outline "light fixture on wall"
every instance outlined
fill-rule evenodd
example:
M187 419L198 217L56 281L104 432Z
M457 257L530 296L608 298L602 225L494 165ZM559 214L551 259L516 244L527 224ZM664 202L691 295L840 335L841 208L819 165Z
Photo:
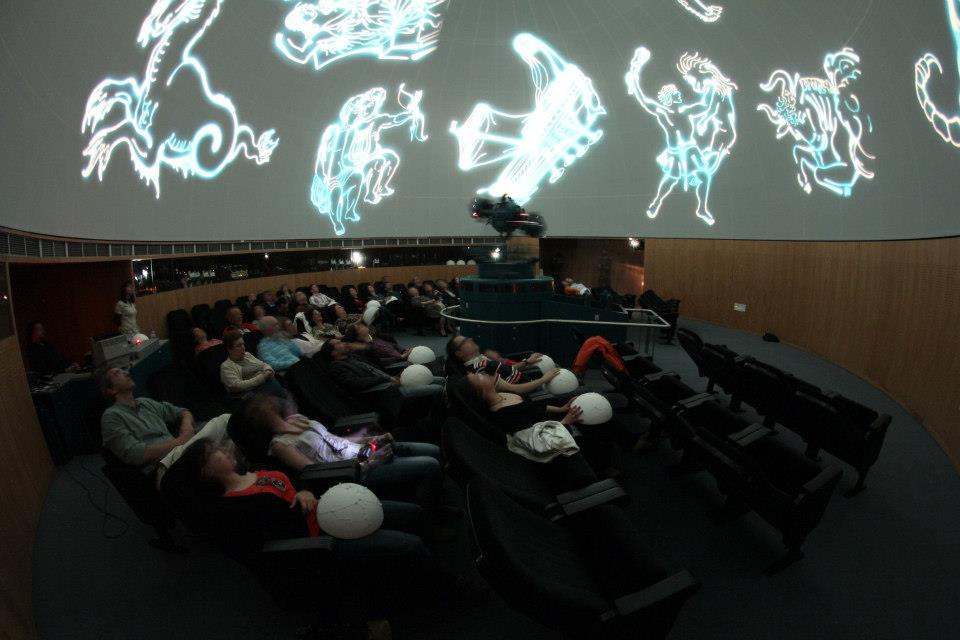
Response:
M496 247L491 251L490 255L493 260L499 260L501 256L501 249L500 247Z
M350 260L356 268L363 268L365 257L363 253L359 251L352 251L350 255Z
M270 254L268 253L264 253L264 259L267 260L270 258Z
M628 240L629 246L634 249L638 249L640 246L640 240L636 238L629 238Z

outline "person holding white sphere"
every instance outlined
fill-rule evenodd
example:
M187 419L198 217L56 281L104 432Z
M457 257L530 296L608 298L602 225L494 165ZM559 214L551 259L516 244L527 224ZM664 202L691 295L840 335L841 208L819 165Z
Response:
M298 414L284 418L280 403L267 396L257 396L244 401L231 416L228 431L233 439L251 462L261 463L272 457L291 469L299 471L308 466L319 463L355 460L362 472L364 485L390 496L399 496L432 510L438 503L442 494L442 472L439 447L430 443L396 442L389 433L372 437L350 439L334 435L319 422Z
M481 350L480 346L471 337L459 335L451 338L446 347L448 361L454 366L460 369L462 373L473 372L483 372L496 377L500 381L511 384L518 384L524 379L526 371L539 373L540 369L536 366L543 358L542 354L534 353L521 361L512 361L504 358L494 350Z

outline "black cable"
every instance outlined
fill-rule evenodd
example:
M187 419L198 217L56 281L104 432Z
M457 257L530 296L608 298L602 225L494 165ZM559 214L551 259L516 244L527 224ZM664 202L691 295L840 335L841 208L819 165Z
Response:
M73 482L83 489L89 503L95 510L103 515L103 521L101 527L101 533L105 539L117 539L124 536L129 530L129 523L122 517L112 512L108 508L109 495L111 488L109 482L96 472L88 468L80 457L78 465L104 485L104 493L101 507L94 498L91 488L74 475L67 464L63 466L65 472ZM109 520L117 521L122 525L122 529L117 533L108 533L107 529Z

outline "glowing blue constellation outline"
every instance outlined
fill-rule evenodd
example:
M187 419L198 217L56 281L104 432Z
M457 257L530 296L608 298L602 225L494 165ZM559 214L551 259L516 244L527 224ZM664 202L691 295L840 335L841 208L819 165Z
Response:
M513 48L530 68L532 82L535 88L534 107L531 112L517 115L497 110L485 103L477 103L463 125L453 120L449 130L459 139L459 169L469 171L477 167L508 162L495 181L477 192L498 195L508 192L518 204L524 205L539 188L541 182L549 176L549 183L556 183L568 168L602 137L604 131L593 127L598 119L606 113L590 79L576 66L565 61L545 42L526 32L514 37ZM514 136L490 131L498 118L520 122L519 134ZM500 146L499 153L488 156L487 144Z
M153 43L143 78L105 79L96 86L87 100L81 133L90 135L82 154L87 159L81 174L87 179L95 170L101 182L116 146L127 145L136 173L155 189L156 198L160 198L160 169L165 165L188 177L194 175L204 179L216 178L240 153L258 164L268 163L278 141L272 128L257 136L251 127L238 121L236 109L230 98L211 89L204 64L193 53L193 49L219 14L223 0L156 0L138 35L138 42L143 49ZM164 95L175 90L176 81L196 80L212 112L210 120L193 131L155 130L154 121L163 104Z
M917 98L928 120L942 139L956 147L960 148L960 112L948 116L931 98L928 87L934 66L941 75L942 67L938 58L932 53L927 53L915 64L915 85ZM947 14L954 43L958 75L960 75L960 0L945 0Z
M376 87L350 98L341 108L338 121L326 127L320 139L310 193L310 201L320 214L329 216L337 236L345 233L344 220L355 222L360 220L360 202L375 205L395 192L389 185L399 168L400 156L395 150L381 145L380 138L384 131L408 124L411 141L423 142L428 139L425 129L425 117L420 108L423 91L407 92L402 83L398 90L397 100L403 110L394 114L382 112L388 94L384 88Z
M650 59L651 53L646 47L639 47L635 52L625 79L628 94L634 96L645 111L655 117L665 136L666 146L657 159L662 175L656 196L647 209L647 216L652 219L657 216L663 203L677 185L681 184L685 192L693 187L697 200L696 216L710 226L716 221L707 206L713 178L737 139L734 97L737 85L723 75L709 59L687 52L680 57L676 67L695 95L696 101L686 104L676 84L663 85L655 100L645 94L641 82L642 69Z
M435 51L442 23L441 14L435 9L448 0L315 0L311 1L285 0L297 4L286 16L282 30L275 35L274 42L278 51L290 61L303 65L312 65L317 71L341 59L353 56L375 56L382 60L399 60L418 61Z
M722 15L723 7L718 5L707 5L701 0L676 0L679 5L692 14L704 22L711 23L718 21Z
M766 83L759 85L764 92L771 92L779 86L779 93L775 105L759 104L757 110L762 111L776 127L776 139L781 139L789 135L795 140L792 155L798 170L797 178L800 186L809 195L812 191L810 176L820 186L837 195L850 197L859 178L874 179L875 173L867 168L866 161L876 159L864 149L862 142L864 131L873 132L870 116L863 114L858 97L850 92L850 86L861 75L859 55L852 48L845 48L840 51L827 54L823 63L824 77L801 77L799 73L791 74L783 70L774 71Z

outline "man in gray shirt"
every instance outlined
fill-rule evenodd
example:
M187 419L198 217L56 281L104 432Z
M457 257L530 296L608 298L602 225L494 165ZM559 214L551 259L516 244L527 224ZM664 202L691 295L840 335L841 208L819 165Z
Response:
M186 443L196 434L193 416L189 411L166 402L160 402L147 398L135 398L133 394L135 383L127 371L120 368L109 368L100 379L102 393L114 403L107 408L101 419L102 443L123 463L141 468L147 475L155 471L157 463L177 447ZM168 425L178 421L178 436L173 436Z

